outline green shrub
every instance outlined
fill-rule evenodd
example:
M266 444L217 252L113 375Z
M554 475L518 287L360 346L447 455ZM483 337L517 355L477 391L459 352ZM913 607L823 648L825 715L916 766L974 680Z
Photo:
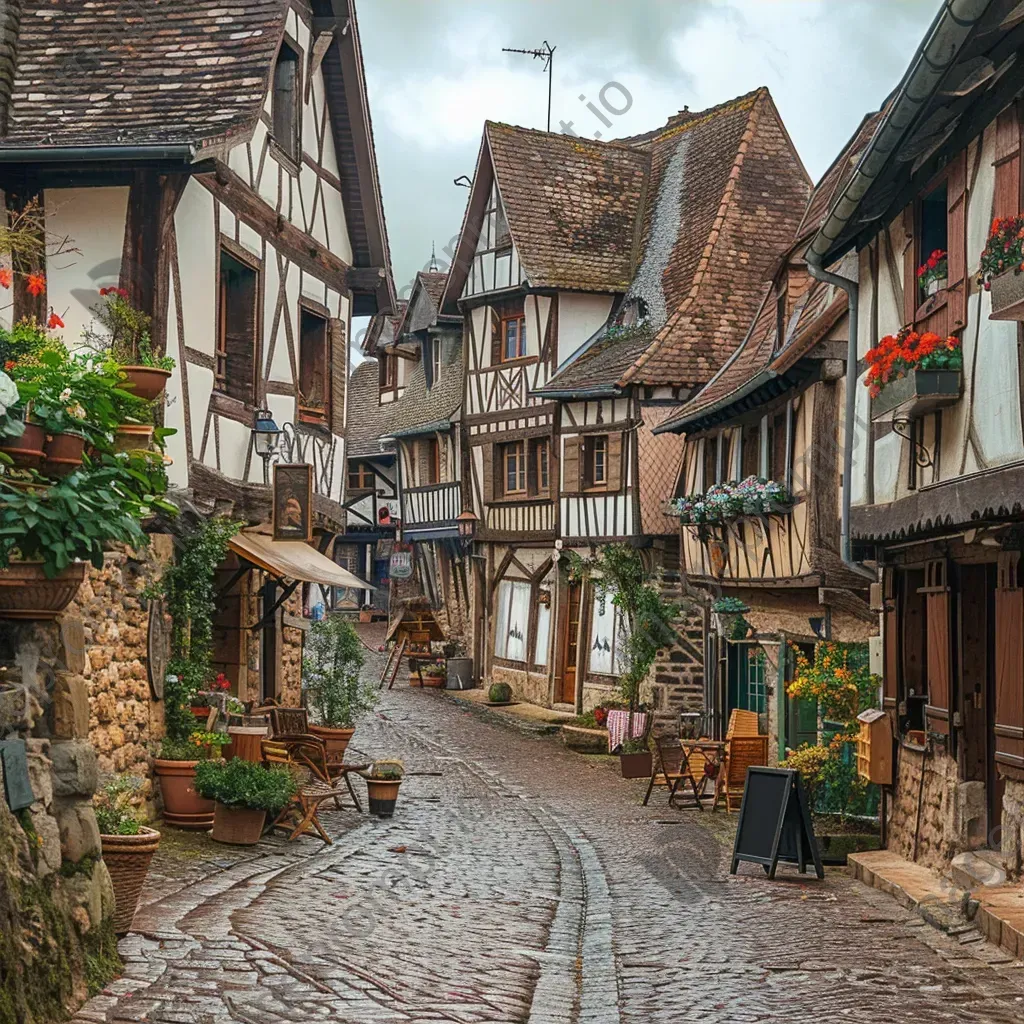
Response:
M130 774L123 774L108 781L93 798L95 814L100 833L104 835L138 835L142 829L135 803L139 797L143 786L143 780L138 776Z
M372 709L378 700L378 689L371 681L360 680L364 660L362 644L352 624L338 615L329 615L311 626L305 642L302 666L303 683L307 690L309 706L316 724L331 728L353 728L358 715Z
M195 784L197 792L205 799L214 800L228 807L263 810L274 815L287 805L296 792L296 780L286 768L270 768L234 757L230 762L209 760L201 762L196 766Z
M491 703L506 703L511 701L513 695L511 687L505 683L493 683L489 689L488 698Z

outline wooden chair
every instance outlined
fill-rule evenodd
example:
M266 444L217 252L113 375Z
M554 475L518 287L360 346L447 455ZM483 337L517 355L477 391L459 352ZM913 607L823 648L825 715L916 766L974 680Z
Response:
M726 736L726 740L730 740L735 736L759 736L759 721L757 712L740 709L734 709L730 714Z
M727 811L738 810L741 805L748 767L767 764L768 737L764 735L745 736L737 735L727 741L725 761L722 772L723 776L721 789L721 793L725 798Z
M268 766L279 766L287 768L295 779L298 788L292 800L280 813L269 828L282 828L289 832L288 839L293 840L311 829L329 846L333 842L319 821L319 806L332 798L339 807L343 791L340 784L331 780L322 764L322 748L293 740L283 741L269 738L261 743L263 759ZM350 793L355 796L346 773L344 780Z
M304 708L284 707L277 706L268 708L271 726L271 738L294 737L313 738L309 732L308 711Z
M703 755L698 753L688 755L676 738L655 738L656 753L650 783L642 805L647 805L655 784L664 785L670 789L668 803L671 807L681 784L688 783L692 791L695 805L698 809L703 810L701 799L705 783ZM695 775L694 761L696 757L700 758L701 783L699 788Z

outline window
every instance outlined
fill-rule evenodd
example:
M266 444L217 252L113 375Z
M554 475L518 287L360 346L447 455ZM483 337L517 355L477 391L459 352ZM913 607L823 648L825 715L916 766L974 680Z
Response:
M396 389L398 385L398 360L396 355L392 353L383 353L378 362L380 391L382 392Z
M417 474L419 487L441 482L441 452L439 443L437 438L427 438L416 441L415 446L417 462Z
M513 317L503 318L501 322L502 360L507 361L526 356L526 335L525 316L521 314Z
M549 491L549 462L550 444L547 438L529 441L529 452L528 489L531 496L546 495Z
M431 341L431 387L436 386L440 380L442 371L442 343L440 338L433 338Z
M328 324L325 318L304 307L300 311L300 332L299 389L300 419L326 421L328 416L330 388L328 342Z
M929 259L934 254L941 254L945 262L948 246L947 189L945 182L922 198L920 205L917 255L918 277L918 304L924 302L928 295L938 289L945 287L946 282L945 275L939 280L930 270L922 277L919 270L923 267L927 267Z
M546 666L548 662L548 649L550 638L551 610L551 594L549 590L542 589L538 592L537 601L537 616L533 663L538 666Z
M589 653L589 671L594 674L611 675L619 675L624 670L627 658L625 648L628 631L627 623L621 611L613 602L614 593L609 592L602 595L595 591L594 598Z
M608 435L590 435L584 441L583 449L584 459L584 478L586 487L597 487L606 485L608 481Z
M523 441L499 445L499 468L501 472L502 487L504 495L527 494L527 468Z
M372 469L367 463L360 463L349 470L348 479L348 486L350 490L371 490L375 489L375 477Z
M299 53L284 41L279 51L274 70L272 101L272 137L290 159L298 164L300 158L299 127Z
M504 580L499 584L495 628L494 651L496 657L514 661L525 661L526 655L532 587L529 582L523 581Z
M257 301L259 290L259 272L222 249L220 258L219 279L218 326L215 364L215 389L248 404L252 404L256 361Z

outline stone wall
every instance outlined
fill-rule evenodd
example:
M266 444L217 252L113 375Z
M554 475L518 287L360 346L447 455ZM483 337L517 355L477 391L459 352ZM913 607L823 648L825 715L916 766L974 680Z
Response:
M280 664L277 677L278 689L278 699L283 705L297 707L302 704L302 661L305 633L305 629L292 623L302 622L302 603L299 589L284 603L283 610L279 649Z
M667 580L661 587L666 600L681 607L684 611L676 623L678 639L671 647L660 651L648 679L649 697L655 713L655 728L673 735L678 734L679 716L681 712L702 711L704 706L704 647L705 613L700 604L685 597L681 582Z
M1024 870L1024 782L1007 779L1003 796L1001 844L1001 851L1009 869L1016 874Z

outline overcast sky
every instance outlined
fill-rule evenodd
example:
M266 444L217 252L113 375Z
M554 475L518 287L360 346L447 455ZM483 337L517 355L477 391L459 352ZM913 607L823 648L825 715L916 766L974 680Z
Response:
M433 240L446 270L449 261L443 252L460 228L468 191L451 183L461 173L472 177L484 119L544 129L548 86L539 60L500 52L503 47L538 48L546 38L555 47L552 128L571 121L576 134L609 139L651 130L684 106L700 110L763 85L768 86L810 175L819 178L867 111L876 109L899 80L939 6L939 0L360 0L358 8L384 203L397 287L406 296L412 275L427 264ZM605 125L587 106L591 102L612 125Z

